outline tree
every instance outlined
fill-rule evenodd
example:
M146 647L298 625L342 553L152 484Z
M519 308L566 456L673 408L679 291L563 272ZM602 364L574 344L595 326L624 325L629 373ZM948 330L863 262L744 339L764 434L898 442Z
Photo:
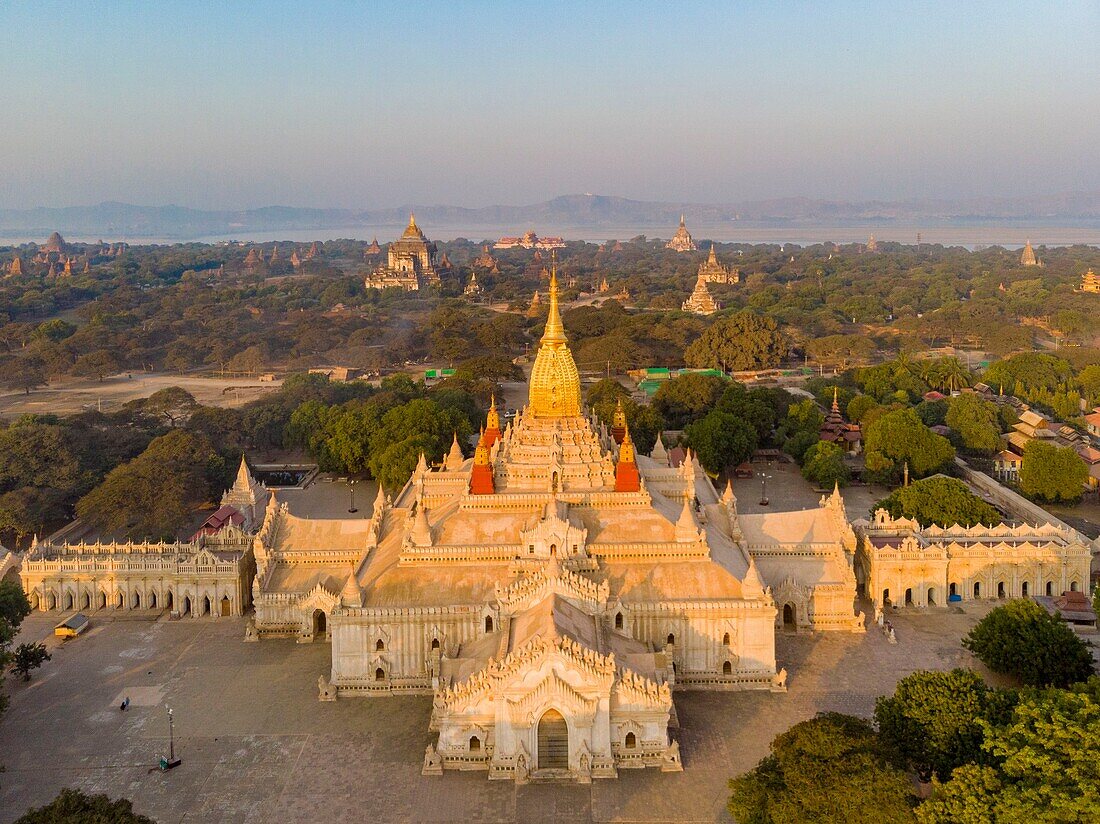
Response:
M1006 722L997 724L983 719L985 764L969 764L956 769L947 783L934 782L932 795L916 811L921 824L993 824L1001 822L1083 822L1100 820L1100 679L1094 678L1071 690L1052 689L1023 693Z
M5 386L12 389L22 390L25 394L29 395L31 390L47 384L48 380L47 372L44 364L40 358L29 356L11 358L5 366L3 380Z
M705 470L712 476L716 476L730 466L739 464L749 459L756 448L757 438L755 429L746 422L728 413L715 410L684 429L684 438L688 446L694 450Z
M916 519L924 528L931 525L948 526L959 525L968 527L977 524L994 525L1002 520L1001 514L993 507L971 492L965 483L957 479L945 477L933 477L915 481L908 486L896 489L892 494L872 506L871 515L878 509L884 509L894 518Z
M65 788L50 804L29 810L23 816L16 820L15 824L156 824L153 819L133 812L132 802L125 799L112 800L105 794L88 795L77 789Z
M1002 386L1006 393L1010 391L1028 397L1041 390L1054 391L1072 379L1072 369L1066 361L1054 356L1043 353L1028 352L997 361L989 366L983 375L983 381L998 391Z
M890 757L868 722L861 719L836 713L824 713L815 718L798 724L778 736L771 744L771 752L751 771L728 782L732 792L727 807L732 817L742 824L887 824L913 821L913 797L908 776L890 762Z
M991 689L974 671L955 669L950 672L918 671L900 680L893 695L880 697L876 702L874 719L883 743L897 751L925 782L934 776L946 781L954 768L970 763L987 763L989 759L982 749L984 738L983 719L1001 723L1011 710L1014 693Z
M1029 442L1024 449L1022 462L1019 472L1020 489L1027 495L1049 502L1074 502L1080 499L1088 476L1088 468L1079 455L1070 447L1058 447L1036 439Z
M720 369L724 371L736 371L775 367L786 356L789 346L786 338L779 330L776 320L745 310L732 315L719 318L701 336L687 348L684 354L685 364L694 367Z
M387 489L397 490L402 487L414 470L422 451L429 460L439 460L448 449L456 431L461 442L472 432L472 424L461 412L440 405L433 400L420 398L394 407L385 412L377 429L370 439L370 457L368 464L372 476Z
M187 523L193 510L201 503L215 499L226 487L229 479L226 462L204 435L177 429L153 440L138 457L111 470L101 483L81 498L76 505L76 513L88 524L106 533L116 533L135 538L174 538L177 530Z
M802 472L803 477L819 488L832 488L836 485L845 485L850 477L850 472L843 459L844 451L836 444L824 441L820 441L808 448L803 457Z
M1032 600L1016 599L993 610L980 621L961 642L992 670L1017 677L1026 685L1065 687L1093 676L1093 659L1088 645L1057 615L1052 615Z
M956 433L966 451L990 455L999 450L1002 445L1000 436L999 419L996 405L974 393L966 393L951 398L947 403L946 425Z
M763 443L770 439L776 426L777 411L771 397L759 390L746 390L742 384L731 381L715 407L720 411L729 413L750 424L756 430L758 442Z
M32 608L21 585L15 581L3 579L0 583L0 620L16 630L25 617L31 613Z
M940 471L951 463L954 456L954 449L946 438L934 433L923 424L913 409L901 409L887 413L864 428L864 442L867 453L875 452L892 460L896 473L907 461L912 477L922 477Z
M77 376L94 377L100 382L108 375L117 372L121 366L118 361L108 350L96 350L82 355L75 360L72 369L72 373Z
M46 661L52 660L43 643L23 643L18 646L13 655L12 671L22 676L24 681L29 681L31 670L38 668Z
M682 429L688 424L702 417L714 408L727 386L727 380L714 375L687 373L672 379L660 385L653 398L653 405L670 429Z
M878 402L869 395L859 394L854 397L848 404L846 410L848 419L856 423L861 423L866 414L879 406Z
M864 335L837 334L825 336L809 341L805 346L808 356L818 362L837 365L842 369L847 369L854 364L866 362L874 352L874 343Z

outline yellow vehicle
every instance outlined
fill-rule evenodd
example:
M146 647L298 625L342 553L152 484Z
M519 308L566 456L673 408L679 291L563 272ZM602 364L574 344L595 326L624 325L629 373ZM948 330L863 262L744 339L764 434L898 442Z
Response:
M82 613L76 613L64 621L56 625L54 630L55 636L65 638L71 638L76 636L83 632L89 626L90 622L89 618Z

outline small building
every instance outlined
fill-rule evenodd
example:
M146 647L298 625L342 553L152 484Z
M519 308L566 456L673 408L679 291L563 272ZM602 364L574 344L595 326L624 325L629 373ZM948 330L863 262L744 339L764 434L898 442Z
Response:
M83 632L88 628L90 621L86 615L78 612L55 626L54 633L55 637L68 638L75 637Z
M1019 471L1023 461L1021 455L1008 450L1002 450L993 457L992 469L994 477L1003 482L1017 482L1019 478Z
M1096 628L1097 622L1097 616L1085 592L1080 590L1069 590L1056 597L1044 596L1038 596L1033 599L1042 606L1052 615L1058 615L1068 623L1079 626Z
M878 509L871 521L859 520L854 525L861 538L856 567L857 577L867 596L881 609L895 605L924 607L944 605L950 601L984 600L1054 595L1058 592L1082 590L1089 582L1091 546L1087 538L1071 528L1050 523L1013 525L1006 523L968 527L958 525L921 527L914 519L892 518L886 510Z

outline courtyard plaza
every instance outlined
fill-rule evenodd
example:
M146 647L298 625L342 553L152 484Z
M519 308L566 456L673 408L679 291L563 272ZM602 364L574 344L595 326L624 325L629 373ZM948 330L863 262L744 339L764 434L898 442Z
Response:
M317 678L329 670L329 645L278 639L252 645L243 641L245 618L171 620L159 613L91 612L92 628L64 644L51 636L59 613L35 613L25 620L18 642L45 639L54 657L27 684L9 676L5 687L13 700L0 726L0 822L11 822L30 806L44 804L64 786L133 799L136 809L160 822L372 821L395 822L532 822L731 821L725 809L728 778L754 767L777 733L826 709L869 716L879 695L891 692L899 679L918 669L977 666L958 641L995 603L965 604L965 610L904 610L891 615L899 643L891 644L874 626L866 633L777 634L777 663L789 672L787 693L682 691L674 694L679 726L670 731L682 749L683 773L620 769L618 780L596 780L590 785L486 781L483 772L447 772L441 777L420 776L432 702L429 696L317 701ZM176 751L183 765L163 774L155 766L168 747L166 705L174 710ZM118 709L125 697L132 699L128 711Z

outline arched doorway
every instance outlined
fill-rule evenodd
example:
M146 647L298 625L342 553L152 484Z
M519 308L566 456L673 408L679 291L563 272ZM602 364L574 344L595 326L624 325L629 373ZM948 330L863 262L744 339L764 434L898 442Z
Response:
M65 609L70 610L74 608L74 598L72 592L66 592L65 597Z
M221 608L220 612L221 616L226 617L231 616L231 602L228 596L223 596L221 603Z
M119 592L116 597L115 602L115 608L122 609L125 603L124 594L121 592Z
M1047 597L1053 596L1053 583L1049 581L1046 584L1045 593Z
M85 591L82 596L81 603L81 609L89 609L91 605L91 597L89 593Z
M905 595L904 602L906 606L913 606L913 594L911 588L907 588L905 591Z
M785 629L794 629L796 624L795 609L794 604L788 603L783 606L783 625Z
M192 615L192 601L190 596L185 596L183 604L183 608L182 615Z
M166 608L170 610L173 608L174 600L172 591L168 590L166 594Z
M623 616L621 612L617 612L614 621L614 625L616 630L623 630Z
M955 597L957 594L957 583L953 582L949 584L949 597Z
M537 742L538 746L537 757L538 769L568 770L569 743L567 723L562 715L554 709L546 711L538 723L537 734Z
M732 675L732 665L730 661L724 661L722 669L723 675L727 676Z
M47 594L46 601L46 606L47 610L52 610L56 608L56 597L53 591L51 591Z
M1000 599L1004 599L1006 596L1006 590L1005 583L1002 581L997 583L997 597Z
M135 592L133 596L132 608L137 609L141 607L140 598L140 593Z
M312 627L314 639L324 639L327 631L327 617L323 610L319 609L315 609L312 616Z
M211 602L209 596L204 596L202 604L202 610L201 614L206 615L210 614L211 610Z
M105 592L100 591L98 598L98 609L105 609L107 604L107 597Z
M375 670L375 682L381 682L385 681L385 670L380 667Z
M1021 594L1024 598L1028 597L1029 593L1029 585L1026 581L1021 583Z
M471 736L468 747L470 753L481 752L481 743L480 739L476 736Z
M491 616L486 616L484 623L485 633L491 633L494 631L494 627L493 620Z
M980 582L975 582L973 586L973 595L975 599L980 598L981 592L981 587Z
M935 588L929 588L926 595L927 599L927 606L935 606Z
M1074 592L1078 591L1078 585L1077 581L1072 581L1070 585L1070 591Z
M883 609L887 608L891 605L890 596L890 591L888 588L884 588L882 592L882 603Z

